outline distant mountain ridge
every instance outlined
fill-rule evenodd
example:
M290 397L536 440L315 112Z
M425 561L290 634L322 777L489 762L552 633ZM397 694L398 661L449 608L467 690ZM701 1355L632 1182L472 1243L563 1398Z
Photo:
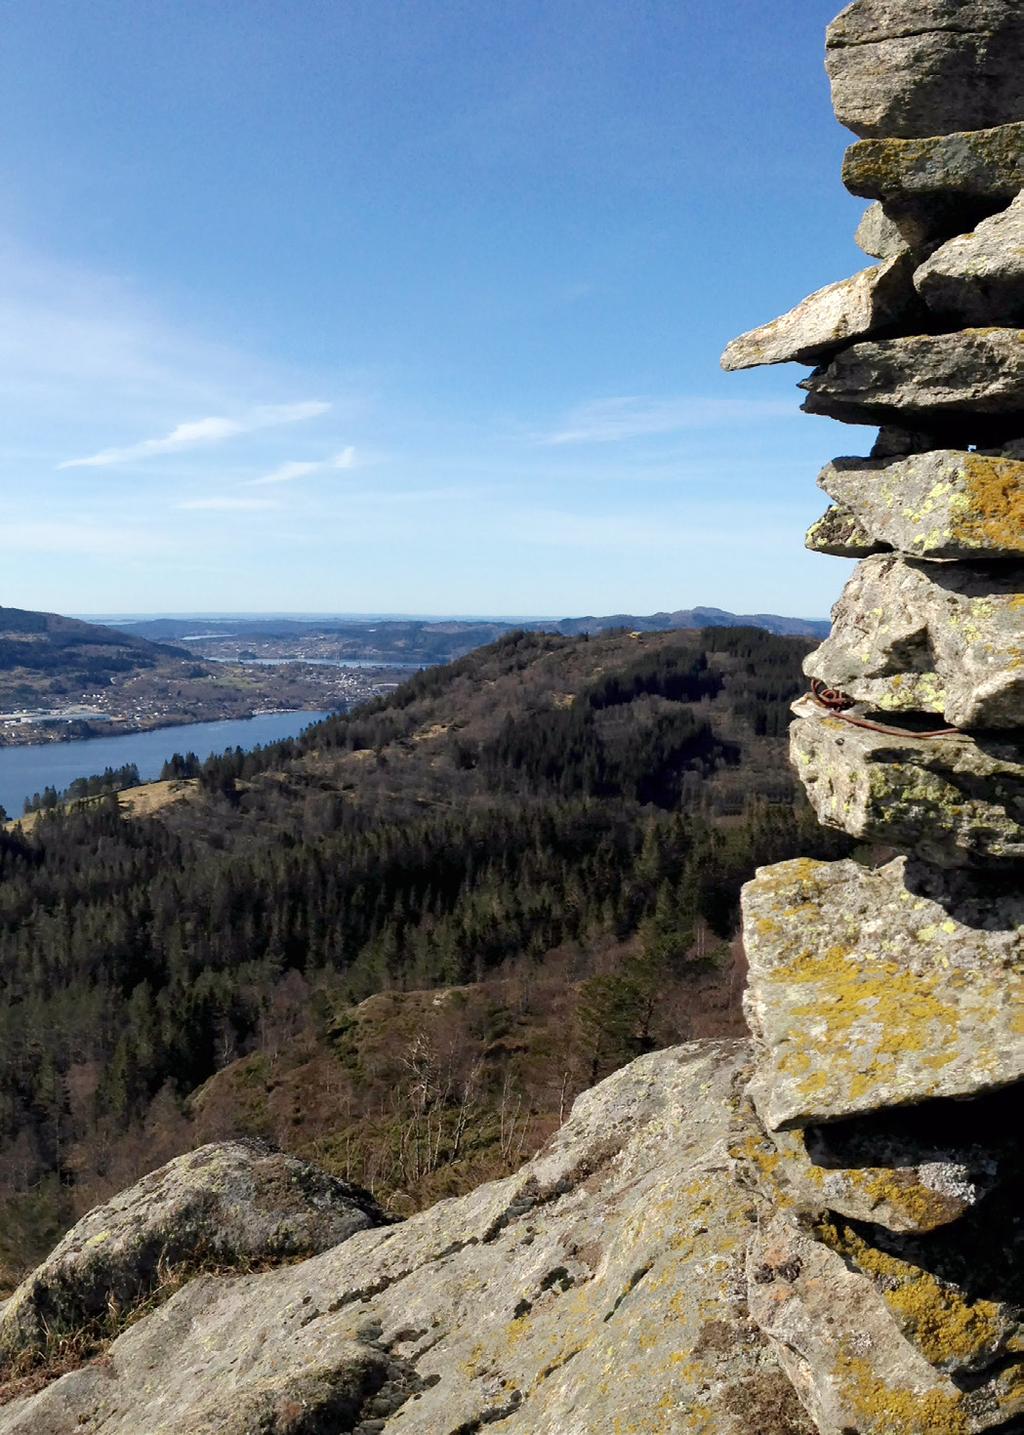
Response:
M682 629L700 630L715 627L756 627L780 636L793 636L825 638L830 630L830 622L826 620L796 618L764 613L739 615L719 608L699 606L691 609L657 613L647 616L621 614L604 617L588 617L560 620L556 630L567 635L625 627L640 631L656 631Z
M160 618L132 620L118 625L118 630L156 641L193 642L206 645L192 650L207 656L222 656L239 653L242 644L277 644L273 657L295 655L297 644L307 644L306 655L355 662L392 662L430 665L454 660L513 631L551 632L568 637L622 629L646 632L727 627L755 627L776 635L822 639L829 633L828 621L767 614L739 615L712 606L642 615L624 613L551 619L418 619L245 617L219 618ZM270 647L262 655L271 656Z

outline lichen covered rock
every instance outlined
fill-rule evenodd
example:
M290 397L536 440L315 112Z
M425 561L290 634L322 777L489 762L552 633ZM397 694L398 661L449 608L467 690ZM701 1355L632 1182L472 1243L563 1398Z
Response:
M809 392L803 410L855 423L892 423L899 418L911 425L994 416L1024 421L1024 330L1012 328L972 328L953 333L878 340L853 344L799 385Z
M834 609L831 636L804 660L804 672L872 709L886 713L930 713L959 728L1024 728L1024 565L991 566L935 563L886 554L868 558L856 568Z
M858 559L887 551L887 545L878 541L864 526L856 515L847 507L840 505L831 505L824 515L811 526L806 535L805 544L810 550L829 555Z
M979 204L997 208L1010 202L1024 187L1024 123L1020 122L920 139L866 139L850 147L843 161L843 181L851 193L867 199L908 203L937 201L941 215L955 214L957 203L965 219L977 212L970 207Z
M951 239L939 248L914 273L914 284L930 309L939 315L972 325L1010 325L1024 319L1024 197L1022 193L1007 209L979 223L974 231Z
M825 863L802 859L762 869L743 891L744 935L750 971L746 1003L763 1051L750 1091L769 1129L805 1126L940 1098L973 1096L1021 1081L1024 1071L1024 893L964 893L952 882L944 892L928 893L902 857L875 871L852 861Z
M875 731L824 713L808 700L794 705L799 719L791 726L791 755L820 821L855 837L914 853L940 867L1010 867L1024 860L1024 753L1016 743L997 736L956 734L933 738L915 736L911 730Z
M828 286L811 295L789 313L730 342L721 359L723 369L730 371L794 361L813 364L846 343L891 329L915 309L916 294L911 279L913 264L906 255L897 255L880 266L864 270L853 277Z
M849 517L851 537L845 556L859 556L868 539L918 559L1024 559L1024 461L1001 456L941 449L894 459L838 458L823 470L817 482ZM836 549L842 544L843 531L833 528Z
M42 1356L65 1337L104 1323L114 1311L123 1319L171 1272L213 1265L233 1267L305 1257L332 1247L359 1231L387 1223L388 1218L368 1194L307 1164L251 1140L211 1144L170 1162L84 1217L6 1303L0 1316L0 1358L10 1359L32 1353Z
M855 0L828 27L826 62L837 119L860 136L919 137L981 128L1024 119L1024 12L1018 0Z
M906 1332L876 1283L849 1265L840 1252L779 1214L765 1223L752 1244L748 1264L751 1315L778 1349L779 1357L821 1435L969 1435L1003 1427L1024 1408L1024 1379L1017 1359L993 1367L986 1375L965 1382L936 1367ZM958 1327L964 1316L964 1301L951 1312L937 1300L930 1311L941 1329Z

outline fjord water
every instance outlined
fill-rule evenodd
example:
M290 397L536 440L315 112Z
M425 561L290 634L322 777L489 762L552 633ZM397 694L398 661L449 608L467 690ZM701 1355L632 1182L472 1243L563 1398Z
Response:
M158 777L164 762L176 752L194 752L201 759L237 746L246 749L298 735L304 728L327 715L321 712L300 711L258 715L250 718L182 725L120 736L0 748L0 803L12 819L22 815L24 800L49 785L61 790L77 777L91 775L135 762L144 782Z

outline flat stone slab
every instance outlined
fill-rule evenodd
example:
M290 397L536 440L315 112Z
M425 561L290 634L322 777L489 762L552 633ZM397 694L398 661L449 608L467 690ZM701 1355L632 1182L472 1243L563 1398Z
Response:
M890 201L910 201L940 197L947 201L1010 202L1024 187L1024 122L916 139L865 139L849 148L843 160L843 180L848 190L861 198Z
M1005 868L1024 861L1024 750L1011 740L958 734L930 739L860 727L840 716L829 716L809 698L794 704L797 721L790 728L791 756L820 822L860 839L911 852L941 867Z
M804 672L877 712L938 714L945 723L965 729L1024 728L1024 564L982 565L935 563L890 553L867 558L857 567L834 608L831 636L804 660Z
M928 559L1024 559L1024 461L971 452L942 449L895 459L839 458L825 467L817 482L848 517L850 540L842 552L844 532L835 519L828 534L838 547L829 550L844 556L863 556L851 548L862 549L870 541L913 557Z
M1024 1078L1024 893L990 899L968 896L944 902L908 886L906 858L870 870L851 860L829 863L800 859L761 869L743 891L744 939L750 970L746 1002L763 1051L750 1091L760 1115L770 1130L806 1126L947 1097L970 1097L1009 1085Z
M848 1264L843 1254L778 1214L763 1224L752 1242L748 1258L749 1305L752 1317L777 1348L780 1360L821 1435L976 1435L988 1429L1002 1429L1024 1406L1024 1382L1017 1357L965 1386L935 1366L904 1330L873 1279ZM933 1317L938 1332L954 1334L970 1321L971 1307L963 1299L947 1309L938 1298L920 1303Z
M972 232L955 237L938 248L914 273L914 284L929 308L937 314L971 325L1014 324L1024 319L1024 194L1020 194L1006 210L980 222Z
M1019 421L1024 417L1024 330L1009 328L972 328L953 333L867 341L850 346L800 384L810 395L803 405L805 411L865 423L918 423L968 416L1012 416Z
M721 358L722 369L733 371L786 362L814 363L848 342L896 327L916 306L916 292L911 281L913 266L907 255L899 255L878 266L818 290L790 312L732 341Z
M828 26L826 63L837 119L860 136L928 137L956 130L978 129L1024 119L1024 12L1017 0L855 0Z

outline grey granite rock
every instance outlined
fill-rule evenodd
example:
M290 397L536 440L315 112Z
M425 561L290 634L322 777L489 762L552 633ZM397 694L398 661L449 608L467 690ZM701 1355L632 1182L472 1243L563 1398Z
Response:
M894 258L906 252L910 247L897 224L885 212L880 202L874 202L865 212L855 233L855 243L869 256L886 260Z
M844 556L862 556L850 548L863 548L871 541L917 558L979 560L1024 558L1024 461L970 452L942 449L897 459L840 458L825 467L817 482L848 517L850 539ZM834 526L835 542L841 544L842 532Z
M1013 740L963 735L928 738L867 730L837 716L823 716L816 704L807 699L794 706L798 718L790 730L791 755L820 821L860 839L912 852L940 867L1006 867L1024 861L1024 752Z
M1020 423L1024 416L1024 330L1012 328L971 328L952 333L867 341L850 346L799 385L809 392L803 410L860 423L921 423L935 427L936 421L994 416Z
M967 729L1024 729L1024 565L937 564L890 553L869 557L856 568L834 609L831 636L803 662L807 675L881 713L929 713L950 725Z
M942 1098L964 1098L1010 1086L1024 1077L1024 893L964 893L933 878L922 881L902 857L874 870L850 860L830 863L800 859L761 869L743 891L744 939L750 971L746 1003L763 1052L750 1090L760 1115L770 1129L807 1126Z
M750 1058L747 1043L700 1043L646 1056L583 1095L552 1144L515 1176L442 1203L398 1226L361 1233L321 1256L266 1274L228 1279L199 1278L116 1340L102 1364L85 1367L0 1408L0 1435L183 1435L312 1435L318 1431L442 1435L494 1428L516 1435L605 1435L675 1429L712 1435L750 1435L754 1430L809 1435L811 1431L767 1341L751 1323L745 1307L744 1268L754 1200L731 1150L746 1140L739 1091Z
M105 1321L113 1308L125 1316L177 1267L188 1269L211 1263L232 1266L312 1255L342 1242L356 1232L387 1223L387 1217L370 1195L307 1164L251 1140L211 1144L174 1160L83 1217L7 1302L0 1317L0 1356L10 1358L32 1352L43 1354L67 1335Z
M814 363L850 341L892 329L914 312L916 296L911 279L914 264L908 255L902 254L880 265L817 291L785 315L732 341L721 358L721 365L727 372L786 362Z
M854 0L828 28L826 66L831 82L834 108L840 122L861 136L926 137L958 130L978 129L1024 118L1024 10L1018 0Z
M949 240L934 252L914 273L915 286L932 311L965 324L978 325L1010 325L1024 319L1024 194L1020 194L1007 209L981 222L974 231Z

